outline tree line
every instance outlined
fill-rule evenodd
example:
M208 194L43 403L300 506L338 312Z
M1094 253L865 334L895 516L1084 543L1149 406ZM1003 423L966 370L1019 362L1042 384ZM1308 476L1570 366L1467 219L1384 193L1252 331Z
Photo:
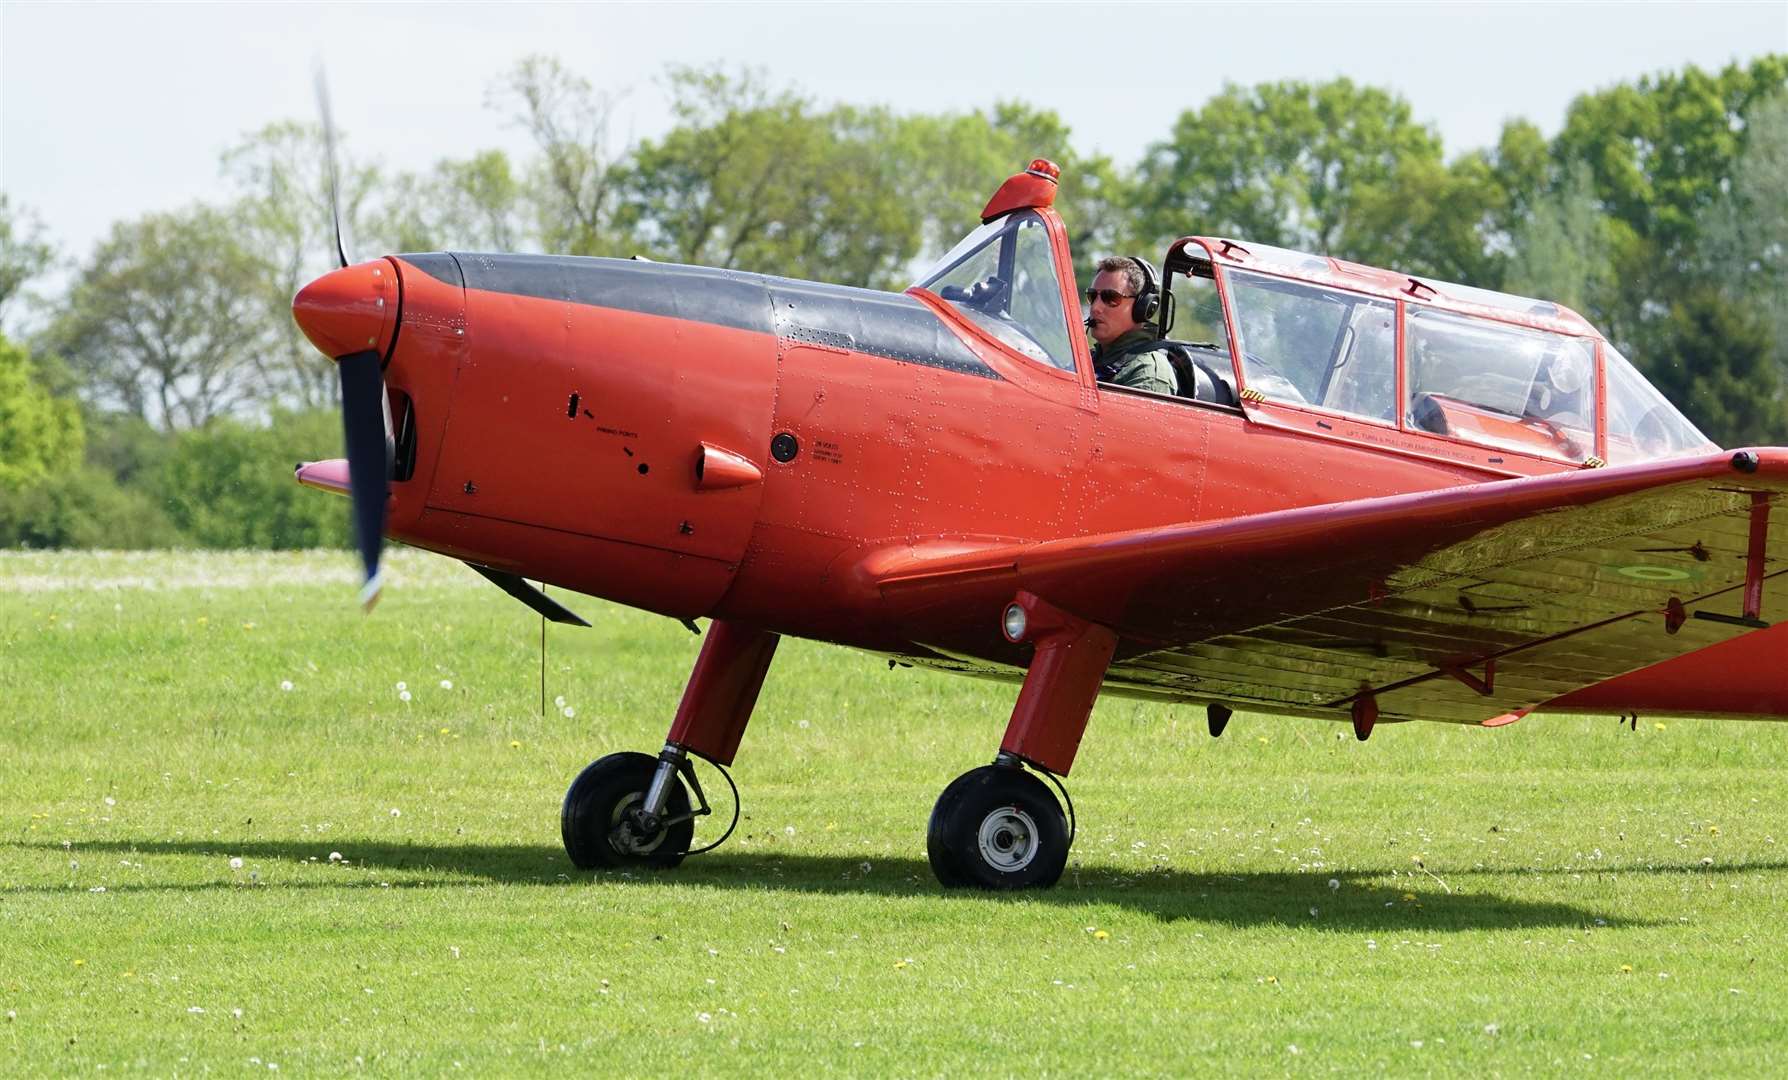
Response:
M505 250L658 258L894 290L970 228L991 189L1034 156L1062 165L1061 209L1081 272L1110 252L1157 255L1181 234L1233 236L1560 302L1585 314L1711 437L1727 445L1785 441L1788 427L1788 54L1712 72L1688 66L1578 96L1552 139L1524 118L1507 121L1495 145L1448 156L1440 138L1397 93L1343 79L1236 85L1181 113L1136 162L1079 153L1057 114L1014 101L971 112L916 114L816 100L750 72L677 67L666 74L674 123L664 135L617 147L610 135L617 101L550 56L526 57L488 88L487 102L529 135L526 154L487 150L418 172L388 171L344 139L339 151L343 221L352 251ZM0 341L0 544L294 546L345 541L347 528L334 501L305 498L288 477L293 459L337 454L335 366L309 346L289 317L292 294L334 264L324 135L317 123L286 119L245 135L220 156L225 198L116 223L87 256L65 264L35 217L0 194L0 310L29 326L19 342ZM37 295L33 286L59 265L72 270L58 295Z

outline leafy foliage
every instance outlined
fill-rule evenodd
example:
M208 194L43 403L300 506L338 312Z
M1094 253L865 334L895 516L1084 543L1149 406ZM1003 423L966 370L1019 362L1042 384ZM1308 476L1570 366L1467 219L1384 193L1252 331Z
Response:
M103 469L85 466L55 474L42 483L11 493L0 491L0 547L53 548L146 549L182 546L183 538L149 491L121 486Z
M1774 361L1772 341L1758 317L1734 305L1711 289L1700 289L1672 305L1664 330L1644 369L1653 384L1715 440L1729 446L1771 444L1788 435L1781 404L1783 373Z
M332 412L278 413L266 427L253 427L234 421L221 421L181 435L154 480L172 521L191 542L201 547L286 549L346 545L351 537L346 500L324 497L293 482L291 470L295 462L338 454L341 436L340 421Z
M74 402L53 398L37 379L30 356L24 348L0 336L0 492L21 490L32 486L80 462L84 432Z
M264 360L270 330L261 298L242 284L255 281L261 267L241 244L234 219L219 210L201 206L183 212L153 215L118 225L83 267L47 338L80 378L83 397L97 407L122 411L169 430L194 427L258 402L266 378Z
M4 315L10 303L22 296L25 283L47 270L54 260L54 249L44 240L42 223L27 210L13 207L8 196L0 191L0 315Z
M1200 109L1182 112L1169 139L1152 147L1143 161L1137 195L1142 227L1155 245L1189 233L1227 235L1450 278L1482 279L1484 256L1480 224L1499 205L1500 193L1490 161L1475 154L1447 166L1438 133L1414 120L1410 104L1390 92L1341 78L1326 83L1280 82L1245 88L1231 85Z
M918 214L907 200L886 197L900 186L903 160L898 122L884 110L838 107L822 111L792 92L770 92L755 75L682 69L670 79L677 126L663 139L638 146L621 181L624 223L646 251L669 260L868 285L891 286L918 252Z

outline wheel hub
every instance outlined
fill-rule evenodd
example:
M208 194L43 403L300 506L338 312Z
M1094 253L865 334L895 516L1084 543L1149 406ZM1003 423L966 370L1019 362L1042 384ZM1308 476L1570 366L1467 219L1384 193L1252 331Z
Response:
M988 866L1003 873L1013 873L1024 869L1034 860L1040 847L1037 827L1033 818L1023 810L1012 806L995 809L984 818L978 830L977 839L980 854Z
M665 840L667 833L662 827L643 827L643 815L638 808L644 804L644 792L633 792L619 801L611 814L608 842L617 853L624 855L645 855L657 849Z

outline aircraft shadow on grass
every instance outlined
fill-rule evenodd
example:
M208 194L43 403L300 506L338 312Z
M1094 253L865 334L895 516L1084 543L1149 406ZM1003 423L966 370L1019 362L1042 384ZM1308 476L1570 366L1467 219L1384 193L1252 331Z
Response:
M1452 930L1661 925L1663 921L1622 918L1571 903L1512 898L1491 888L1497 879L1581 874L1732 875L1788 869L1788 861L1482 870L1437 869L1434 877L1381 867L1338 871L1222 873L1166 868L1129 872L1104 865L1070 866L1057 888L1008 894L941 889L923 859L827 856L762 852L718 854L693 858L677 871L576 871L557 846L371 843L343 838L348 870L379 870L333 881L283 881L269 870L281 864L322 864L331 845L324 841L129 841L15 844L11 846L64 856L200 856L245 859L244 868L214 882L163 884L107 881L104 862L84 872L78 885L103 884L114 893L255 888L455 888L476 881L512 884L586 884L593 880L629 888L656 889L673 886L833 895L877 895L897 899L941 896L951 902L1048 904L1069 907L1116 905L1166 921L1185 920L1239 926L1309 924L1331 929L1383 930L1396 929ZM0 895L67 893L73 885L3 886Z

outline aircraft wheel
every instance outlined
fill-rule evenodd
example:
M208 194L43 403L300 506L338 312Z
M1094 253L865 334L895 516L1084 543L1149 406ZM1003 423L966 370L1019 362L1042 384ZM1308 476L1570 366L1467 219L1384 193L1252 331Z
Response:
M630 866L673 868L683 860L691 845L694 827L688 795L680 779L673 777L663 816L669 823L649 833L640 833L630 813L643 802L659 763L654 756L636 752L623 752L606 755L585 768L570 786L562 807L561 820L562 842L572 862L581 869Z
M1067 821L1055 796L1037 777L1013 766L989 765L970 771L949 784L936 802L928 827L928 856L935 875L945 887L968 886L998 890L1047 887L1056 883L1065 868L1069 842Z

